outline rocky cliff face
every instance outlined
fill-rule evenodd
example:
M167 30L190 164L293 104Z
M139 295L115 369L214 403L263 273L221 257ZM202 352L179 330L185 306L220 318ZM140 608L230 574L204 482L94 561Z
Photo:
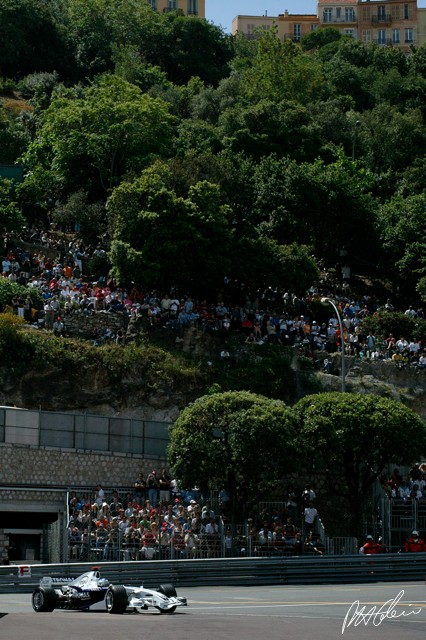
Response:
M200 376L198 380L179 379L179 375L166 380L155 375L155 368L142 364L113 383L105 370L91 366L65 373L49 365L44 370L35 372L30 368L22 375L18 375L10 368L0 367L0 405L7 405L56 411L86 411L100 415L116 415L162 421L174 421L183 407L200 395L215 381L213 371ZM361 363L353 358L347 358L346 390L350 392L375 394L403 402L426 420L426 371L411 367L398 368L393 361L365 361ZM161 332L166 348L172 346L198 361L214 358L220 351L217 337L190 326L185 332ZM304 364L298 349L294 347L292 368L295 379L295 386L297 397L320 391L341 391L340 363L340 354L323 354L322 358L332 358L336 375L318 373L305 375L303 368ZM88 319L80 316L73 317L68 332L78 338L91 332L108 321L107 314L98 314ZM126 330L129 338L143 331L144 327L130 323Z
M352 358L346 358L346 364L348 368L345 381L347 391L357 393L369 393L390 398L396 401L401 402L412 409L426 421L426 370L407 366L399 369L394 362L387 360L377 360L360 362ZM341 391L341 376L318 373L318 377L323 390L332 391ZM333 359L336 370L340 373L340 354L334 354Z

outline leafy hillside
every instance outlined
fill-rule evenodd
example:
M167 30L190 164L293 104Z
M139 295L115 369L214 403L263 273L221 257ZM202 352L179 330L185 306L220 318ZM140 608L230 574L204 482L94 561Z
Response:
M38 224L77 233L88 251L99 245L107 253L101 276L111 275L123 287L137 286L147 290L188 292L199 299L219 300L224 282L233 282L251 297L269 287L301 297L319 281L321 272L349 265L353 273L382 281L396 302L420 306L426 295L424 230L426 221L425 169L426 47L414 48L407 57L395 48L364 44L345 37L310 36L299 45L279 41L274 29L253 41L228 36L207 21L173 12L159 15L137 0L60 0L47 4L39 0L0 0L0 63L4 92L19 91L30 107L16 111L9 99L0 106L0 163L21 162L26 179L16 188L4 181L0 186L0 224L4 232Z

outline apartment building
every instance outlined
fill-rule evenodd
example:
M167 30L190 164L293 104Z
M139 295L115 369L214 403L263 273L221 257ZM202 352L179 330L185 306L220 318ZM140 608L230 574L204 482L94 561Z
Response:
M278 16L278 32L281 39L285 40L290 39L295 42L299 42L303 36L318 28L319 26L319 20L317 15L301 14L290 14L287 10Z
M426 42L426 10L417 8L417 0L318 0L317 9L317 15L291 15L288 11L275 17L238 16L233 20L232 33L241 32L250 38L256 37L256 27L264 24L263 28L269 28L275 22L278 26L278 34L281 40L290 39L296 42L300 41L302 36L317 28L333 27L339 30L342 34L361 40L366 44L374 42L379 45L387 45L397 47L404 51L409 51L412 45L419 45Z
M383 1L373 0L361 0L358 4L358 25L360 38L365 44L373 42L379 45L392 45L408 52L413 44L417 44L417 0L387 0Z
M255 39L263 31L268 31L275 25L278 23L278 17L258 16L240 15L235 17L232 23L232 34L234 35L238 32L243 33L247 39Z
M358 38L358 23L357 0L319 0L318 5L318 16L321 28L332 27L340 31L342 35L350 36L356 39Z
M205 18L205 0L147 0L148 4L157 12L162 13L178 10L182 10L184 14L189 16L191 15Z

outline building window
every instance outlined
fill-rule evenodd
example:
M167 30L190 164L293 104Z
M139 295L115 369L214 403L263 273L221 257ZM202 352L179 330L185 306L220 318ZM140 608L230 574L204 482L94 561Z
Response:
M378 14L377 16L378 20L385 20L386 18L386 7L384 6L378 6L377 8Z
M157 0L148 0L148 2L152 9L156 11L157 9Z
M410 6L407 4L405 4L404 7L404 19L409 19L410 17Z
M198 15L198 0L188 0L188 15Z
M352 8L345 8L345 21L348 22L354 22L355 20L355 16L354 9Z
M295 42L299 42L301 38L301 25L299 24L294 24L293 27L293 39Z
M400 20L400 5L396 5L391 7L391 15L392 19Z
M399 44L400 42L400 30L398 29L393 29L392 32L392 43L395 44Z
M344 29L344 35L350 37L354 37L354 30L352 29Z
M328 23L332 21L332 9L330 8L325 8L323 14L323 22Z
M371 30L364 30L362 33L362 39L365 44L370 43L371 43Z
M341 8L339 7L337 8L336 9L336 18L339 19L341 18Z
M168 0L168 10L170 11L175 10L178 8L177 5L177 0Z
M386 44L386 31L385 29L381 29L377 31L377 44L382 45Z
M311 24L311 31L314 31L318 29L318 25L316 24Z
M406 28L405 31L405 43L412 43L413 41L413 28Z

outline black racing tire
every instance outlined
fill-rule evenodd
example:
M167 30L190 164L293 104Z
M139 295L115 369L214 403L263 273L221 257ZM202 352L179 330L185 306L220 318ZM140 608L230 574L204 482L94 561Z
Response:
M175 612L176 608L176 606L174 606L168 609L162 609L158 607L157 607L161 614L171 614Z
M177 597L177 593L175 587L171 584L163 584L159 586L158 591L167 597Z
M37 587L34 591L32 595L32 604L34 611L39 612L53 612L56 606L57 602L57 595L54 589L50 588Z
M124 586L120 585L110 585L106 593L105 600L107 611L112 614L123 614L126 610L128 606L128 598L126 590Z

